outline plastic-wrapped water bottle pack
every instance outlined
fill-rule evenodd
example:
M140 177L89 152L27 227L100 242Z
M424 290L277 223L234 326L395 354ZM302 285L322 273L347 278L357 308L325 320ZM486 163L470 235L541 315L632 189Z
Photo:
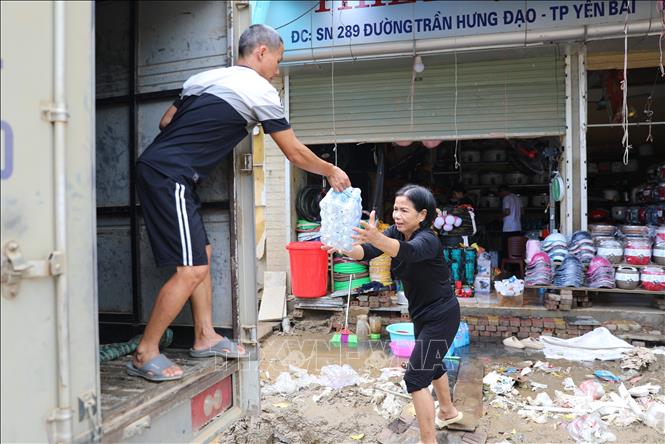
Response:
M320 202L321 216L321 241L325 244L331 246L340 251L348 251L352 249L353 241L351 237L354 233L353 228L358 227L361 218L362 212L361 190L357 188L350 187L342 192L336 192L332 188Z

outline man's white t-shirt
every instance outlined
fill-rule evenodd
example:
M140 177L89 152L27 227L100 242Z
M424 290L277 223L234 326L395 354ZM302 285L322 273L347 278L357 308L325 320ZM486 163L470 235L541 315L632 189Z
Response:
M510 209L509 215L503 217L503 232L510 232L521 231L521 201L515 194L509 193L503 199L502 209Z

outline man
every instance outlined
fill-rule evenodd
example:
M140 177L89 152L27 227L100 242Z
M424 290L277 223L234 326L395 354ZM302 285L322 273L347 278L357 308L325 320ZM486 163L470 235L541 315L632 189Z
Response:
M471 199L467 196L466 196L464 187L458 183L452 187L452 191L451 198L448 205L454 206L465 205L469 205L473 207L473 203Z
M128 373L154 382L182 378L182 370L158 351L159 339L191 297L195 337L190 356L203 358L217 356L237 358L246 356L246 349L217 334L212 326L212 289L210 273L211 248L198 209L200 205L194 189L211 171L248 133L248 129L260 122L265 132L270 135L289 160L299 168L325 176L333 188L340 191L350 186L349 178L341 169L320 159L298 140L286 119L278 94L270 82L279 72L278 65L282 58L284 49L282 39L274 29L263 25L253 25L240 36L237 66L210 70L192 76L184 84L181 96L166 112L160 122L161 132L139 158L137 164L138 190L144 218L157 266L176 266L176 272L160 290L142 339L132 360L127 366Z
M499 196L502 197L503 220L502 239L502 254L504 258L507 254L507 242L509 237L514 236L518 236L522 234L521 221L521 201L515 194L511 193L509 188L505 185L504 185L499 188Z

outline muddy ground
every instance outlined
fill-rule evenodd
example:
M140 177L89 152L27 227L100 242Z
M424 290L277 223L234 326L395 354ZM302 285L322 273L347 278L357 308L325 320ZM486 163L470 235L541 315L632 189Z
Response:
M393 420L399 417L410 402L400 383L403 359L393 356L386 342L360 344L356 347L331 345L325 323L308 322L289 334L275 333L262 343L261 380L262 384L261 415L257 417L245 417L234 424L218 439L219 443L375 443L382 430ZM562 414L549 416L542 424L523 418L500 403L490 403L498 396L485 387L483 401L483 413L477 429L481 436L486 435L488 443L566 443L573 442L565 427L574 418ZM555 390L563 391L563 380L570 376L576 384L593 377L593 371L600 369L610 370L616 375L623 375L618 361L586 363L551 360L550 364L561 369L552 373L534 369L527 377L527 382L517 385L512 400L523 401L544 391L555 400ZM523 361L547 361L541 352L510 349L499 343L473 343L461 351L462 365L484 365L485 373L517 366ZM297 381L297 373L318 376L323 367L332 364L352 366L360 379L357 385L333 389L314 384L290 393L274 392L281 373L291 371L291 378ZM618 443L665 443L665 436L641 423L622 427L612 424L609 429L616 435ZM640 377L625 382L626 388L651 383L665 387L665 356L659 355L655 364L640 372ZM606 392L618 390L616 383L602 382ZM530 381L547 385L547 388L533 390ZM451 386L457 374L455 365L451 365ZM447 438L441 434L439 442L451 442Z

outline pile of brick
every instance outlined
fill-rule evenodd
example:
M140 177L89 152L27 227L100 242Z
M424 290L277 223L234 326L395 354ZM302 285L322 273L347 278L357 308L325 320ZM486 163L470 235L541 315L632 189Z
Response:
M384 307L389 307L397 305L397 297L395 291L381 291L374 295L364 295L354 296L350 302L350 306L361 307L375 308Z
M654 297L654 305L661 310L665 310L665 296L658 296Z
M592 306L592 302L588 292L584 291L580 291L582 292L577 292L573 293L574 308L583 308Z
M487 315L489 316L467 316L462 319L468 323L470 336L475 337L503 337L516 336L521 339L531 336L536 337L543 335L548 335L563 338L577 337L590 331L600 324L596 322L583 325L574 321L568 322L562 318L553 318L549 317L543 318L530 318Z
M573 296L572 291L566 290L561 290L559 294L553 293L549 293L545 295L544 301L544 305L547 310L557 310L568 311L572 309L573 303Z

